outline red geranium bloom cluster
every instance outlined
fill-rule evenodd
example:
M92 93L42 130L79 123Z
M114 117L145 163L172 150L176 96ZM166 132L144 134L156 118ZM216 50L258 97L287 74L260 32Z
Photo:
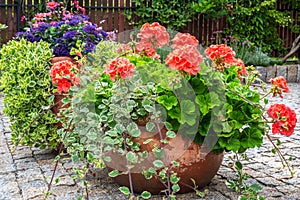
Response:
M161 26L158 22L151 23L153 24L146 23L141 27L140 32L137 36L140 40L135 49L136 52L139 52L147 56L154 58L159 58L159 56L156 52L156 48L159 48L169 43L169 35L165 27Z
M237 67L239 67L242 69L238 70L238 75L240 79L242 76L246 76L248 75L248 71L247 71L243 61L240 59L238 59L234 58L233 62L229 64L232 66L233 65Z
M186 45L192 45L198 47L199 43L200 42L196 39L197 38L193 36L188 33L177 33L173 39L172 40L173 43L172 48L175 49L179 48Z
M160 57L160 55L156 53L156 48L152 46L152 44L145 41L140 41L135 47L135 52L139 52L142 55L147 56L152 58L156 58L159 59Z
M52 83L57 84L57 89L58 93L63 93L61 92L67 93L72 85L78 85L80 80L79 79L77 75L76 77L77 71L77 66L70 61L59 61L61 62L54 63L50 71L50 75L52 79Z
M160 25L158 22L151 23L153 24L146 23L141 27L140 32L140 33L136 36L141 39L141 41L147 42L153 45L154 47L159 48L169 43L169 35L165 27Z
M129 59L125 58L116 58L112 60L111 61L106 67L104 72L110 75L110 79L113 81L115 81L116 76L118 76L124 79L128 77L129 77L133 76L135 67L132 63L130 63Z
M219 71L223 71L224 69L224 67L228 67L232 66L241 67L240 71L239 69L238 71L238 75L241 80L241 76L245 75L246 77L248 74L248 73L244 64L242 60L240 59L235 58L235 53L232 49L232 48L224 44L219 44L221 45L212 45L208 47L205 51L206 56L210 58L214 63Z
M220 62L228 63L232 63L234 61L235 53L232 49L232 48L224 44L221 44L217 45L212 45L208 47L205 51L206 56L208 56L211 60L216 61L216 60L220 60Z
M165 61L166 64L172 69L181 70L186 72L192 75L196 75L199 71L200 70L200 66L199 66L203 59L196 46L188 45L183 46L183 47L176 49L168 55Z
M273 124L272 125L272 133L276 134L279 133L283 135L290 136L294 132L294 128L296 125L297 120L295 112L288 107L283 104L273 104L267 111L268 115L276 122Z
M273 85L273 88L271 89L273 94L273 97L277 95L278 93L280 97L283 98L282 94L282 90L284 92L289 92L289 89L287 85L286 80L284 77L280 76L269 80L269 83L270 81Z

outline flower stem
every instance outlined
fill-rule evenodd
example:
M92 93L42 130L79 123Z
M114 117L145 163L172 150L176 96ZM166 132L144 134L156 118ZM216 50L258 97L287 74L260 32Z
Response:
M292 178L293 176L294 178L294 173L290 166L285 158L282 154L280 150L277 145L273 142L269 134L266 134L267 137L271 143L278 154L280 158L284 168L286 164L286 166L287 166L290 172Z
M264 99L266 97L270 94L272 93L272 91L268 91L270 92L266 93L263 97L262 96L260 100Z

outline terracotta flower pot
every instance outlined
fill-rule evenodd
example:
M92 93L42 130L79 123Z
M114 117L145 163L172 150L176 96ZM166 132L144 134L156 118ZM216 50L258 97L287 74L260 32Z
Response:
M62 108L68 108L69 106L69 104L68 104L64 106L62 105L64 104L61 100L66 97L64 94L55 93L54 96L54 105L51 110L58 118L58 114ZM62 57L55 57L51 58L51 61L52 65L58 62L65 61L70 61L74 64L77 65L76 61L73 58L65 56L60 56ZM56 125L58 129L62 128L62 126L61 122L57 122Z
M77 65L76 61L72 58L70 57L65 56L62 56L58 57L54 57L50 59L52 60L50 60L52 64L57 63L55 62L66 61L70 61L75 64Z
M171 170L175 172L180 179L179 183L180 189L179 193L193 192L194 185L190 178L194 179L197 187L201 188L207 185L216 174L222 162L224 155L223 153L219 154L206 151L205 147L197 144L190 140L184 138L179 134L173 139L171 139L169 144L165 146L165 153L168 166ZM131 174L134 192L140 193L147 190L153 194L158 194L167 188L162 184L158 178L153 177L150 179L146 179L142 173L143 169L148 169L149 167L153 167L153 161L158 159L152 154L153 144L160 145L159 136L155 135L151 143L143 144L144 141L151 137L145 137L137 141L140 143L142 151L145 150L149 153L149 158L138 164L132 164L135 166L131 170ZM112 158L112 162L106 163L109 171L116 169L123 173L127 171L126 165L128 164L124 155L120 155L115 152L109 152L108 155ZM128 174L123 174L113 178L119 185L129 187L129 178ZM175 167L170 164L173 160L179 162L179 167ZM164 161L164 157L160 160Z

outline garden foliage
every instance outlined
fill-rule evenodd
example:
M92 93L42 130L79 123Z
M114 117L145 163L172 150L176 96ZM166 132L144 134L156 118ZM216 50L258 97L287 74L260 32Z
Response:
M50 66L50 59L53 55L48 43L41 41L38 43L33 43L22 39L19 41L10 41L0 49L0 55L1 84L0 88L5 96L4 101L4 113L10 118L11 124L10 128L12 132L12 141L15 145L19 143L42 148L48 146L54 149L58 147L59 137L56 133L56 127L54 124L57 120L53 114L49 109L49 105L53 105L52 90L51 79L49 74Z

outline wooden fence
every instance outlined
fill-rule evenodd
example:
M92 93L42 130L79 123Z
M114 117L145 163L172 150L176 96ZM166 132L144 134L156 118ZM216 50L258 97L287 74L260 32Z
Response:
M135 5L131 4L131 0L78 0L80 5L82 5L86 9L91 21L101 26L104 30L108 31L117 30L119 33L123 33L133 28L125 17L123 12L129 9L134 9ZM0 0L0 23L8 25L8 29L0 32L0 42L5 43L12 38L17 31L26 24L20 21L22 15L24 15L26 10L34 10L39 5L45 5L45 0ZM194 16L192 22L188 23L186 27L182 28L182 31L188 32L196 36L199 40L201 44L206 45L215 36L214 31L223 30L227 26L225 18L217 20L206 19L203 15ZM279 37L283 39L285 47L291 47L292 41L298 36L288 28L278 27L278 31ZM299 18L299 13L295 10L291 10L289 6L280 4L280 1L277 1L277 8L281 10L288 10L298 25L300 25Z

